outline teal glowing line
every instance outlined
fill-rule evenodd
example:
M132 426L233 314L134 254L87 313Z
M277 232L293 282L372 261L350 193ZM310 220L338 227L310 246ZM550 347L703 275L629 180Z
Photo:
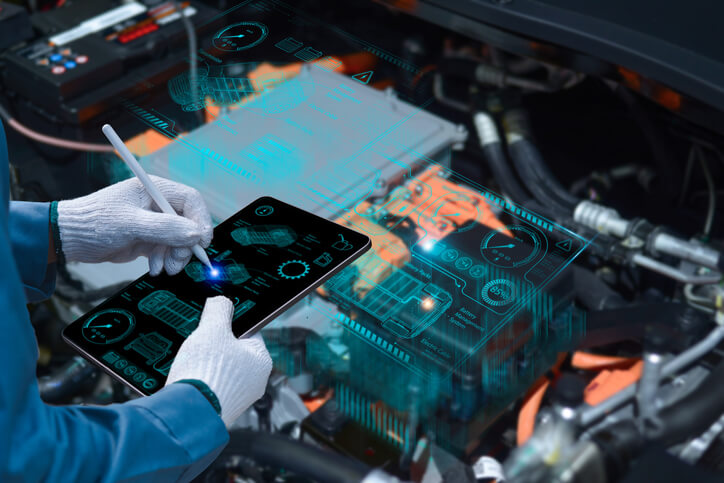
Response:
M355 155L350 158L350 160L355 159L360 155L365 152L400 126L415 115L420 112L425 108L432 103L433 99L431 98L426 101L419 106L413 109L411 113L402 119L398 121L385 131L369 142L358 151Z
M214 21L227 15L243 6L258 0L245 0L221 13L218 14L207 21L198 26L206 25Z
M406 169L410 179L414 179L412 176L412 169L410 165L404 164L396 159L396 158L391 157L383 152L375 151L377 154L385 158L395 164L396 164L404 169Z
M316 304L311 304L310 307L335 322L340 324L361 340L370 345L377 347L372 341L370 337L371 332L345 315L337 312L351 322L347 326L343 320L334 315L324 310ZM399 355L395 355L392 351L381 351L379 352L395 362L400 363L406 368L421 376L426 376L428 373L410 364L411 355L398 347Z
M400 66L413 73L419 73L419 68L412 64L403 60L371 43L366 41L347 32L336 26L323 22L288 4L279 0L269 0L269 2L285 8L293 12L298 16L303 18L310 22L325 26L334 32L355 42L369 49L374 49L383 55L380 56L393 63Z
M484 196L486 191L493 195L497 196L500 200L504 200L503 196L453 170L447 169L456 177L464 181L472 187L478 188L481 192L480 194ZM418 152L413 148L403 144L398 141L394 141L396 145L409 153L413 153L421 159L425 161L432 166L437 166L440 165L427 156ZM536 216L555 227L566 234L576 238L582 242L587 242L586 238L552 221L538 215ZM523 212L527 213L527 211L515 205L513 205L507 202L503 202L504 205L506 203L510 206L515 206ZM506 207L499 203L495 203L504 208Z

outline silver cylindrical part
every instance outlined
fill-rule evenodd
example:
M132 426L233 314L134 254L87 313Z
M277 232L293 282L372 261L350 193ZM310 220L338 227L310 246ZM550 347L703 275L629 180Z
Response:
M659 388L661 373L663 367L664 361L663 357L657 353L649 352L644 354L644 366L638 386L638 391L636 397L638 404L640 430L645 430L648 424L652 424L656 421L658 409L653 403Z
M500 142L500 137L494 121L488 113L484 112L477 112L473 119L480 142L481 146L486 146L486 145Z
M713 269L717 269L721 255L719 251L689 242L664 233L660 233L655 236L653 240L652 247L654 251L668 254L681 259Z
M697 285L710 284L714 284L719 282L721 278L721 274L717 272L706 274L698 275L686 273L676 268L637 252L631 259L634 264L658 273L679 282L684 283Z
M664 364L661 374L662 377L667 377L676 373L696 360L702 357L715 348L724 338L724 326L717 326L702 340L673 359ZM602 402L594 406L587 406L581 412L580 422L584 426L588 426L628 401L636 392L636 385L630 385Z
M588 201L582 201L575 208L573 217L575 221L596 230L602 234L611 235L621 238L625 236L630 223L629 221L622 218L616 210Z
M400 480L396 477L390 475L382 470L378 469L374 469L364 477L361 483L400 483Z

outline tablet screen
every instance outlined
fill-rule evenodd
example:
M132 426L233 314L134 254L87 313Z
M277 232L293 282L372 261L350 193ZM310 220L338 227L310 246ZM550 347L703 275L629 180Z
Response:
M180 274L173 276L165 274L154 277L147 274L132 283L92 311L70 324L64 331L64 339L85 356L142 394L151 394L163 386L176 353L182 342L197 326L206 298L223 295L233 301L235 309L231 326L236 337L252 334L369 249L370 242L367 236L272 198L263 196L215 228L213 241L207 252L212 264L210 269L194 257Z

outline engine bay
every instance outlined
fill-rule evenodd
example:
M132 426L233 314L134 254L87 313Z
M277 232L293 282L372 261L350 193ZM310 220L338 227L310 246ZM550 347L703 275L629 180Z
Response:
M217 223L260 196L272 196L370 236L373 249L261 331L275 365L265 395L234 424L229 445L198 481L618 482L680 480L683 474L701 481L719 481L724 467L723 327L724 317L724 232L719 205L724 143L717 107L689 103L689 97L623 66L598 71L579 59L568 62L554 44L537 43L538 55L524 55L409 14L406 7L355 0L343 9L315 1L293 4L275 0L249 0L215 14L198 7L209 33L200 35L193 73L186 60L160 77L141 76L107 100L93 99L104 109L80 109L90 93L69 95L57 112L15 87L13 77L5 75L3 101L17 118L44 132L88 133L111 115L147 171L199 189ZM38 368L41 397L50 404L123 402L137 396L76 355L60 341L59 330L147 269L138 261L124 266L69 264L59 267L57 291L50 302L29 306L41 349ZM75 196L129 176L121 161L110 153L65 154L10 134L13 199L42 200Z

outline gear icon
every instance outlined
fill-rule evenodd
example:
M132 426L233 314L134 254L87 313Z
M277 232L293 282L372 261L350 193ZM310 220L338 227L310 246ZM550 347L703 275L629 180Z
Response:
M299 279L305 276L309 273L310 268L309 264L301 260L288 260L280 265L277 270L278 274L283 278L291 280Z

